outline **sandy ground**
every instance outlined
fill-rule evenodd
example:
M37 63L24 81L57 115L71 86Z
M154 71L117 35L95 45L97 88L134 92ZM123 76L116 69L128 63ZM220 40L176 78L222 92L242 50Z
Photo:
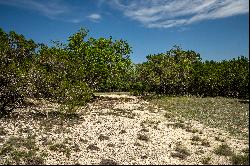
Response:
M22 112L24 115L19 115L13 120L4 118L0 119L0 127L4 128L5 134L0 136L0 149L9 138L14 136L19 137L26 138L30 135L34 135L35 143L39 149L36 154L47 153L44 157L44 164L130 164L128 165L139 164L199 164L203 163L204 158L210 158L209 164L230 164L230 158L226 156L222 156L214 154L214 149L220 145L225 143L231 147L236 154L241 154L243 149L249 147L248 140L239 140L231 136L225 131L204 126L196 121L186 121L180 122L167 119L164 115L167 112L161 108L156 107L141 99L133 96L125 95L100 95L101 99L95 101L77 110L77 117L69 119L50 119L50 111L58 108L58 105L48 103L40 101L30 100L34 105L24 109L17 109L16 112ZM65 144L70 151L68 155L61 151L54 151L49 148L52 144ZM189 153L186 155L179 155L178 146L184 149ZM0 163L7 159L8 155L4 156L0 156ZM195 141L191 139L196 136L201 140ZM210 143L203 146L202 140ZM46 110L44 115L36 113ZM34 118L39 115L40 118Z

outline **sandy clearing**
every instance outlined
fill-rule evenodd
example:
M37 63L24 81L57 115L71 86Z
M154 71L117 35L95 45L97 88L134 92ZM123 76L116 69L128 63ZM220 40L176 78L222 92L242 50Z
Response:
M179 122L168 121L164 116L166 110L152 106L157 110L153 111L148 109L151 104L134 96L124 95L99 95L107 100L99 100L89 104L85 107L77 110L81 118L74 120L58 120L61 122L54 125L53 121L46 120L47 116L34 120L33 116L23 115L24 117L17 118L14 120L0 119L0 127L5 128L6 134L0 136L4 141L0 142L0 147L12 136L27 138L29 134L35 135L35 143L39 147L38 154L45 152L48 154L43 163L48 164L98 164L105 159L109 159L119 164L187 164L202 164L203 157L211 157L210 164L230 164L229 157L214 155L214 149L223 143L227 143L232 148L235 153L241 153L242 149L249 147L248 140L239 140L231 136L226 132L222 130L207 127L196 121L186 121L181 124L201 132L194 133L187 131L185 127L175 127ZM48 148L55 143L63 144L70 149L70 155L67 157L63 152L53 151ZM180 144L190 153L184 159L177 157L173 157L173 153L176 153L176 147ZM28 111L35 112L42 109L46 106L47 112L52 110L48 108L56 109L58 105L48 104L41 107L32 106ZM207 140L211 146L207 147L201 145L201 141L192 141L193 136L197 136L202 140ZM224 142L218 141L214 137L223 138ZM119 100L124 98L131 99L130 101ZM15 111L18 112L24 112L23 108ZM108 98L117 98L118 100L108 100ZM25 129L29 132L24 132L20 129ZM32 101L37 105L37 101Z

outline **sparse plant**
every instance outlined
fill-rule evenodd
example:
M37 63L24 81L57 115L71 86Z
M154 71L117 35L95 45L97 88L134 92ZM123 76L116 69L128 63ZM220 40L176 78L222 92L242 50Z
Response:
M191 155L188 149L181 144L182 143L177 143L175 148L175 152L172 152L171 155L173 157L177 157L183 159L184 159L189 156Z
M206 152L202 149L200 149L196 151L195 154L204 154Z
M4 146L0 148L0 156L10 156L11 165L12 164L19 164L23 163L28 164L34 164L39 165L44 163L44 158L43 160L42 156L37 155L37 152L39 148L36 145L33 136L30 136L26 138L18 137L11 137L2 145Z
M214 150L214 153L218 155L229 156L231 156L233 153L230 147L226 144L222 144Z
M153 97L148 99L149 102L165 109L167 113L171 111L171 114L173 114L173 117L179 118L180 117L185 117L186 120L195 120L201 123L210 127L226 130L227 131L234 136L244 138L248 138L249 118L248 112L249 108L249 104L241 103L236 99L220 97L216 98L208 97L205 98L192 96L192 97L175 96L175 97L166 96L162 96L159 98L155 98ZM185 124L184 129L189 132L197 132L192 130L191 125ZM223 135L217 135L215 139L220 140L225 142L225 140L218 138L220 137L225 139ZM199 134L203 134L206 130L199 129ZM237 114L239 118L234 118L235 114ZM176 126L182 127L184 125L178 124ZM227 123L227 125L223 124Z
M80 146L78 144L74 143L71 147L75 152L79 152L80 150Z
M190 139L193 141L201 141L201 138L198 136L194 136Z
M136 142L135 141L134 146L141 146L143 145L138 142Z
M168 119L172 117L174 115L171 115L171 114L167 112L167 113L164 114L164 117Z
M203 139L201 142L202 147L203 146L210 147L210 142L207 140Z
M87 149L92 150L99 151L101 149L99 147L94 144L90 144L87 148Z
M2 127L0 127L0 136L5 135L7 133L5 129Z
M131 110L119 109L113 109L115 110L105 113L98 113L101 115L111 115L125 117L132 119L134 119L136 115L136 114L130 111Z
M80 142L87 143L88 143L88 140L81 138L80 137Z
M102 141L105 140L109 140L109 137L102 134L99 134L101 135L97 138Z
M185 128L185 124L184 124L180 122L177 122L171 125L175 128L180 128L184 129Z
M149 157L147 155L143 155L142 154L141 159L147 159Z
M211 159L211 157L204 157L204 159L203 157L201 161L202 163L203 164L209 164L209 163Z
M144 128L139 131L143 132L149 132L149 130L145 128Z
M11 155L13 160L18 164L23 160L26 163L24 164L33 165L39 165L44 163L44 159L42 157L35 155L37 154L33 151L32 150L27 152L25 151L20 151L16 150L11 153Z
M191 142L191 146L192 145L198 146L200 144L197 142L193 142L195 141Z
M142 134L138 134L137 138L140 140L148 142L149 140L148 136Z
M243 154L245 155L237 154L233 154L231 158L231 161L233 165L249 165L249 154Z
M194 129L190 127L186 127L186 130L187 132L196 133L200 131L198 129Z
M126 130L122 129L119 133L119 134L123 134L126 133Z
M225 142L225 140L217 136L215 138L216 141Z
M113 160L109 159L102 159L99 165L118 165L118 163Z
M244 148L242 151L242 152L247 154L248 153L249 155L249 148L247 147L248 148Z
M49 146L49 150L55 151L62 152L68 157L70 156L70 149L68 147L61 143L57 143Z
M111 143L108 143L107 146L110 147L115 147L115 144Z
M41 157L48 157L49 154L47 152L43 151L41 154Z

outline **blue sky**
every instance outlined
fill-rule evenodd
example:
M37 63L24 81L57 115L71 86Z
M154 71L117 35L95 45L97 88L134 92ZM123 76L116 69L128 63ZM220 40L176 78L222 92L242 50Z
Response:
M47 0L0 0L0 27L7 32L13 30L24 35L26 38L30 38L37 42L51 44L50 40L58 40L66 43L68 36L78 31L81 27L85 27L90 31L88 35L96 38L112 36L115 39L120 39L127 40L133 51L131 58L133 62L138 63L145 61L148 54L160 53L169 50L175 45L179 45L184 49L193 50L201 54L202 60L218 60L231 59L241 55L249 57L249 0Z

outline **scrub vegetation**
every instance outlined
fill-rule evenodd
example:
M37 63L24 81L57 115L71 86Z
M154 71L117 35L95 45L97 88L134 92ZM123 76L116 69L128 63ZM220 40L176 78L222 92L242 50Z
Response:
M84 28L68 37L67 43L55 42L50 46L27 39L22 35L12 31L7 33L0 29L0 164L46 164L51 163L66 164L85 163L78 155L86 154L91 160L86 159L87 164L124 164L122 154L128 154L129 164L157 164L150 161L162 161L169 157L174 158L168 162L189 164L199 160L203 164L249 164L249 147L244 146L249 135L249 58L242 56L230 60L216 61L202 61L199 53L176 46L165 52L147 56L147 61L136 65L129 59L133 49L125 39L115 40L111 38L94 38L88 36L88 30ZM230 137L224 133L220 135L215 132L211 134L210 130L194 125L193 121L208 127L230 133ZM113 153L115 148L118 156L104 156L100 153ZM231 136L241 142L233 147ZM97 153L101 158L97 159L92 156ZM68 138L66 142L57 142L66 138ZM178 134L182 136L183 140L179 139ZM176 144L175 138L180 142ZM158 151L156 156L153 151ZM240 152L243 148L247 149Z

